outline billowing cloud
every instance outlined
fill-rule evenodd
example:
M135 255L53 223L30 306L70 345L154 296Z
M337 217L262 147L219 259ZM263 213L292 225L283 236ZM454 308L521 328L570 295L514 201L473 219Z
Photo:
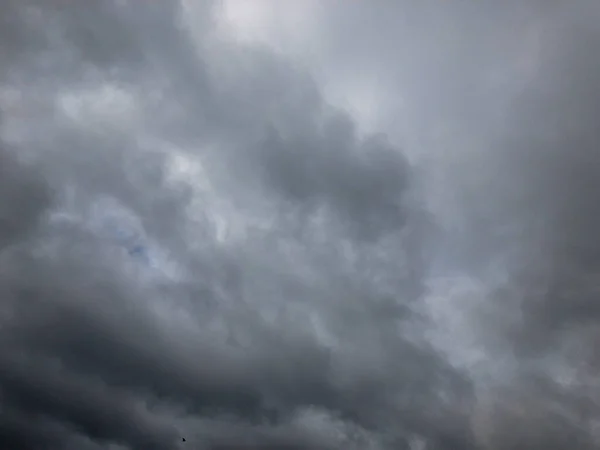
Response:
M217 2L50 1L8 1L0 30L0 139L0 447L31 449L415 449L594 448L595 403L596 275L597 116L594 5L583 0L568 11L536 2L509 2L505 5L389 2L297 6L299 20L261 0L255 16L227 1L228 26ZM353 87L376 98L377 111L362 115L360 99L342 99ZM265 31L253 35L251 20L259 20Z

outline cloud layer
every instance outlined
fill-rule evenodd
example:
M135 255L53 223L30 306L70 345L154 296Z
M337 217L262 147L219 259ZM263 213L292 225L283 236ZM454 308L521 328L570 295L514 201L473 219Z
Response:
M233 39L219 25L219 5L210 2L54 1L9 1L0 28L0 336L0 447L30 449L296 449L584 449L597 447L596 322L598 151L597 117L600 68L595 62L597 6L583 0L569 9L534 1L478 4L388 2L337 4L315 8L296 31L314 36L309 47L268 34L259 41ZM335 105L337 79L341 85L377 84L381 99L368 127L344 105Z

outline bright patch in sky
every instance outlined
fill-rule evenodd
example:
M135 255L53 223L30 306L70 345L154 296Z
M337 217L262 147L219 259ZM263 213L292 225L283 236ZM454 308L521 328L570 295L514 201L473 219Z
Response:
M264 45L287 57L293 56L296 62L301 61L310 68L311 74L319 80L328 101L350 113L357 122L359 132L375 132L381 124L380 116L383 112L381 108L384 97L377 80L361 72L338 74L330 74L325 60L325 56L319 48L319 38L324 31L320 26L321 16L324 12L322 4L315 0L297 1L257 0L252 1L236 0L222 0L220 9L217 15L220 32L231 39L249 44Z

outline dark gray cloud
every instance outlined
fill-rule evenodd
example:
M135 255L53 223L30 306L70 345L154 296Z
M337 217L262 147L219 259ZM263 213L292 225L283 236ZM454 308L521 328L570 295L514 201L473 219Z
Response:
M1 357L2 445L24 448L118 448L291 449L399 446L421 436L436 442L465 439L465 427L444 424L443 396L468 387L434 352L410 343L396 329L409 312L401 305L415 298L419 278L411 263L419 251L404 244L418 207L409 201L410 170L401 153L383 138L359 138L352 119L325 103L313 81L273 54L249 48L218 47L226 56L195 46L174 5L163 3L143 7L100 0L87 6L56 3L9 3L14 24L5 31L3 111L2 243L2 334L6 346ZM226 55L248 62L246 68L222 80L217 70L228 70ZM143 264L121 245L132 235L146 256ZM201 168L190 176L184 174L196 164ZM436 405L440 418L427 411ZM404 426L391 425L404 416ZM224 222L230 235L221 236Z
M0 161L0 447L30 449L416 449L593 448L597 358L594 353L596 246L596 84L594 4L582 1L569 11L532 2L409 6L407 2L335 5L319 10L320 56L330 65L312 74L266 47L231 42L215 34L211 2L185 3L102 0L83 2L8 1L0 30L0 107L2 111ZM366 73L379 74L388 112L404 101L416 134L424 138L423 160L413 164L396 144L399 135L365 135L352 115L329 104L319 75L340 76L363 65ZM442 155L427 127L451 130ZM384 130L395 120L392 114L379 123ZM505 84L488 81L499 70ZM526 36L519 46L512 35Z
M8 152L2 151L0 155L0 178L2 185L0 190L2 194L0 218L0 226L1 232L0 249L9 246L14 240L23 239L32 229L38 221L45 208L49 206L51 194L44 182L34 170L21 170L20 166Z
M379 235L383 232L396 232L404 227L406 221L408 202L405 194L409 181L408 165L402 154L383 139L370 138L362 142L356 137L351 120L347 116L328 120L316 136L304 135L287 138L272 134L258 144L264 157L263 166L270 182L279 190L294 201L315 208L326 205L342 216L342 220L358 228L358 232L368 236Z

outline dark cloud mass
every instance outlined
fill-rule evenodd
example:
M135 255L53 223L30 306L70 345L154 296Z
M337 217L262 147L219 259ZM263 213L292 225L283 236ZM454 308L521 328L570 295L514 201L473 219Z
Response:
M555 2L335 2L315 8L310 55L227 37L219 24L220 2L101 0L7 0L0 19L0 448L70 450L265 450L399 449L416 450L592 449L599 446L598 307L600 160L599 150L600 67L595 56L600 34L596 25L600 11L592 0L571 1L568 8ZM382 91L379 133L365 133L360 118L330 102L327 86L358 74Z

